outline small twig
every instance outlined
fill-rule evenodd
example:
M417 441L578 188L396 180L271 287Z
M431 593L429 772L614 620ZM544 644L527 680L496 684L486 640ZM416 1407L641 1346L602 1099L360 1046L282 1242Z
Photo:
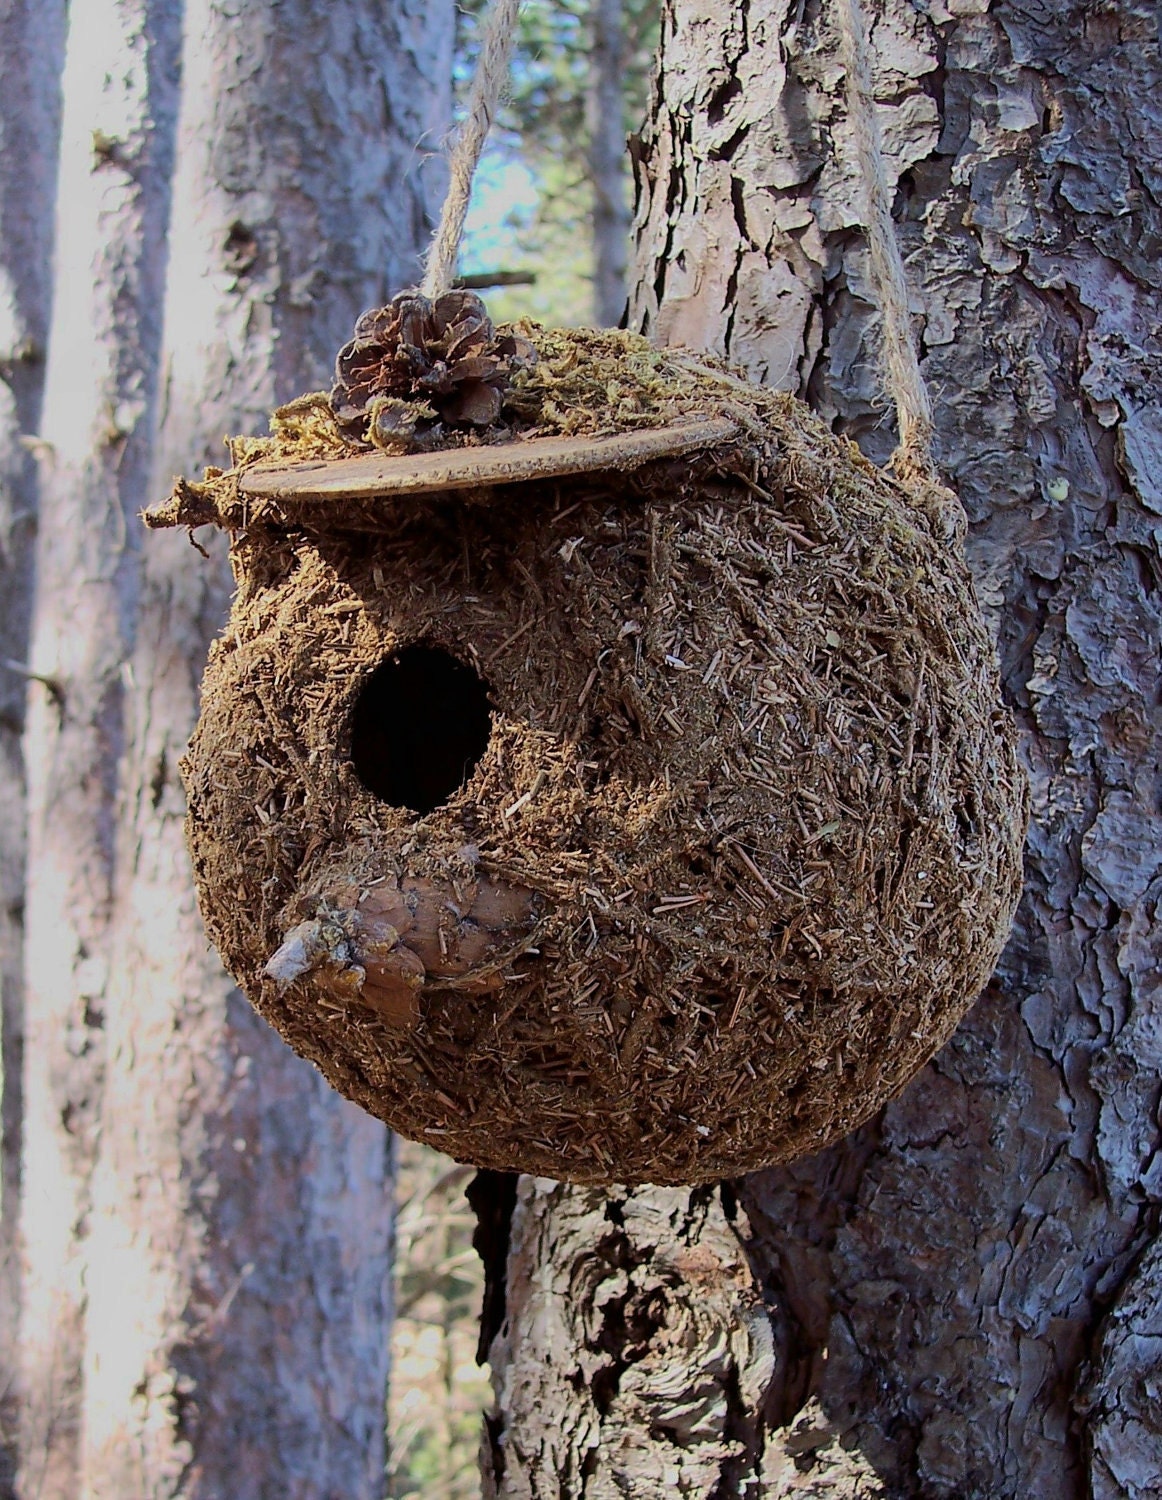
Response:
M736 841L730 840L727 845L737 856L767 894L776 902L780 900L779 894L762 873L748 853Z
M37 682L46 688L52 701L58 706L63 706L65 697L63 684L57 678L34 671L26 665L10 659L4 659L3 665L13 672L28 680Z
M531 271L515 270L499 270L458 276L452 282L453 288L468 290L486 290L490 288L535 285L537 281L537 274Z

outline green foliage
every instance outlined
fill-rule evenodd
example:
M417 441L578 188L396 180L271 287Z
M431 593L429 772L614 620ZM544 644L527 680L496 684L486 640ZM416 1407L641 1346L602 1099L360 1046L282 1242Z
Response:
M495 125L489 151L495 173L496 163L523 163L533 179L533 201L508 211L505 223L489 226L486 270L498 267L494 255L501 246L510 258L506 269L529 269L537 275L536 285L488 293L489 310L500 321L528 315L552 325L581 324L592 319L592 195L587 158L588 134L586 107L593 0L527 0L522 9L509 93ZM625 133L638 129L645 113L658 29L659 0L623 0L626 30L624 83ZM479 24L489 0L461 0L456 75L462 98L470 85L478 48ZM474 257L474 245L468 242L468 257Z
M524 0L514 54L510 91L496 124L497 133L533 162L549 157L572 160L583 172L587 131L585 110L592 0ZM622 0L625 23L624 99L627 128L644 117L658 29L659 0ZM462 96L467 92L476 61L480 21L489 0L461 0L455 76Z

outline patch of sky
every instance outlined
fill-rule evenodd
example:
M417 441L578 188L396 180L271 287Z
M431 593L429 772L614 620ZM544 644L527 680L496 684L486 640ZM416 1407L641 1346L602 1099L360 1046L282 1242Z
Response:
M486 148L474 180L460 260L461 273L468 275L504 269L522 269L525 256L522 242L536 219L539 202L539 186L533 171L504 145Z
M589 197L587 185L578 185L552 162L534 165L504 142L487 148L475 178L460 259L461 275L480 275L500 271L530 273L530 284L484 289L481 293L494 320L502 323L529 317L548 326L575 326L592 321L592 252L589 228Z

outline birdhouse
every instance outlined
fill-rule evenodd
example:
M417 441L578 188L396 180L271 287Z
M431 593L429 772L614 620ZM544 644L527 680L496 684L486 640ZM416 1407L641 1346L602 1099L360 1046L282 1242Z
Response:
M491 328L477 299L454 293L433 305L412 294L365 318L339 360L336 389L277 412L269 439L234 442L232 468L179 486L148 522L228 530L238 593L205 675L201 716L184 764L190 845L204 920L226 964L259 1011L341 1091L394 1128L471 1163L581 1181L684 1183L728 1177L820 1148L865 1120L943 1044L991 974L1018 898L1027 795L998 691L996 658L946 509L881 472L790 397L751 386L722 366L621 333Z

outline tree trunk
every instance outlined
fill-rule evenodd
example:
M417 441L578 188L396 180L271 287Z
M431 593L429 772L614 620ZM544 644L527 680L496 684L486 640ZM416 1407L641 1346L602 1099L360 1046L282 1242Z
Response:
M922 1497L1146 1497L1162 1471L1162 1415L1153 1354L1162 1317L1158 1224L1159 772L1160 521L1159 72L1156 9L1141 0L1031 7L1014 0L884 0L869 9L881 121L938 424L938 455L969 511L969 557L999 641L1005 687L1023 732L1035 797L1024 905L994 982L952 1042L875 1123L827 1153L741 1183L739 1228L772 1319L775 1378L744 1424L746 1462L678 1493ZM642 149L631 327L723 352L760 379L796 390L880 460L895 441L878 392L874 315L831 7L816 0L668 0L651 126ZM534 1414L504 1355L532 1339L528 1307L561 1271L560 1235L518 1212L513 1221L507 1338L497 1343L496 1453L517 1455L500 1493L581 1495L521 1458L526 1433L570 1426L588 1391ZM585 1378L606 1279L587 1279L554 1359ZM597 1468L629 1440L615 1405L589 1422L576 1451ZM659 1476L688 1445L671 1431L638 1427ZM657 1357L666 1324L639 1343L620 1385ZM557 1188L551 1212L565 1224L584 1192ZM695 1303L694 1282L676 1277L669 1298ZM670 1218L687 1214L692 1195L673 1194ZM616 1198L624 1218L640 1193Z
M181 537L144 538L136 512L166 489L174 472L221 460L224 431L262 429L271 404L328 381L331 361L359 311L415 277L432 209L415 142L440 137L450 113L452 6L285 3L274 10L256 0L185 0L183 29L157 4L143 20L124 0L74 9L67 91L60 262L45 428L59 455L46 483L33 666L51 680L28 731L34 809L27 964L36 1025L29 1025L26 1274L33 1314L25 1326L23 1494L43 1500L281 1496L352 1500L381 1494L390 1315L391 1145L382 1127L341 1101L253 1015L206 948L184 849L178 761L193 723L205 647L223 621L230 580L220 548L204 563ZM81 76L135 89L130 127L95 116ZM180 60L182 80L176 175L170 171ZM91 382L85 344L100 352L109 374Z
M117 777L140 548L139 509L148 484L165 268L165 236L177 91L180 7L175 0L95 0L72 8L64 73L53 311L41 428L43 442L31 668L40 676L30 697L25 744L29 826L25 952L26 1020L24 1108L21 1493L52 1500L77 1493L86 1238L92 1230L90 1180L99 1142L104 1026L108 1003Z
M17 1227L20 1181L23 1011L22 948L25 820L22 750L26 680L20 668L27 658L36 509L35 465L25 437L39 425L49 307L51 247L64 23L64 0L0 0L0 1498L10 1500L14 1493L18 1422L16 1354L20 1287Z
M753 1415L772 1377L772 1329L741 1247L734 1197L710 1188L686 1192L658 1187L604 1192L521 1177L511 1223L506 1315L489 1349L498 1409L489 1422L483 1460L486 1500L585 1496L584 1500L739 1493L715 1487L736 1482L752 1468L759 1431Z
M253 1014L208 949L194 903L182 832L184 803L176 766L194 723L202 662L229 602L230 574L215 536L212 562L200 563L184 535L163 534L146 543L123 780L122 839L98 1202L103 1208L91 1254L103 1270L90 1292L87 1340L85 1493L114 1500L129 1495L368 1497L381 1494L390 1325L392 1178L389 1138L382 1125L338 1097ZM183 86L166 314L164 400L153 487L160 496L174 473L221 461L224 431L261 431L271 406L330 380L332 358L360 312L414 277L432 206L412 166L413 144L450 115L452 7L432 7L410 37L401 8L354 0L320 9L302 0L274 14L264 0L187 0Z
M626 174L626 142L624 94L625 40L622 0L592 0L592 29L587 100L588 166L593 195L594 293L594 315L597 326L617 326L626 306L626 275L630 226Z

